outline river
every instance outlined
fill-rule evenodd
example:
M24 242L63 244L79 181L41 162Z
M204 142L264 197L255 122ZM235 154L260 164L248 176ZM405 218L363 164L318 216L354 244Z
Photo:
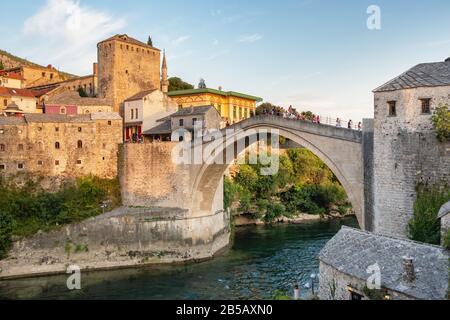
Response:
M295 225L253 226L237 228L235 233L233 246L216 259L196 264L187 264L171 266L157 266L135 269L95 272L82 274L81 282L82 290L68 291L66 284L67 276L57 276L6 281L0 282L0 299L168 299L188 300L205 299L223 300L236 299L269 299L274 291L279 290L292 294L294 284L299 284L302 288L302 296L308 296L312 292L304 288L304 284L310 281L310 275L318 272L318 254L328 240L344 225L357 227L356 218L339 219L322 222L309 222Z

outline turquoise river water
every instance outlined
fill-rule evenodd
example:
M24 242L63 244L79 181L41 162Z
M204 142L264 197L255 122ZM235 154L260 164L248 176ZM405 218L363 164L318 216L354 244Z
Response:
M222 255L213 260L195 264L186 264L170 266L160 266L112 271L82 273L81 282L82 290L68 291L66 284L67 276L57 276L29 279L5 281L0 282L0 299L156 299L176 299L180 300L211 299L215 300L244 299L269 299L275 290L280 290L292 295L294 285L298 284L303 287L305 283L310 282L310 274L318 272L318 254L328 240L339 231L342 225L357 227L356 218L339 219L322 222L311 222L295 225L253 226L236 228L233 246ZM302 292L304 296L309 295L310 291L304 288Z

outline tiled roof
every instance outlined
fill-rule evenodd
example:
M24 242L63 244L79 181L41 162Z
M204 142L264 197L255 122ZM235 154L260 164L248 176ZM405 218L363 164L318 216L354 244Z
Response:
M48 105L66 105L87 106L112 106L106 99L86 97L81 97L77 92L71 91L65 91L55 95L49 99L46 103Z
M0 76L7 78L19 80L24 80L24 79L20 73L16 73L4 71L0 71Z
M25 114L24 116L27 123L55 123L85 123L92 122L91 115L69 115L49 114Z
M150 89L152 90L148 90L142 91L136 94L125 100L125 102L127 102L139 100L143 99L143 98L151 93L152 93L158 90L159 89Z
M24 118L22 117L11 117L1 116L1 113L0 115L0 126L7 125L25 125L26 123Z
M166 121L157 126L144 132L143 131L143 135L150 135L165 134L169 134L172 132L171 127L171 121Z
M448 214L450 214L450 202L448 202L442 206L438 214L438 217L439 219L442 218Z
M145 43L138 40L134 38L130 37L126 34L118 34L114 36L100 42L101 43L110 41L115 40L124 42L129 43L135 45L141 46L153 49L154 50L160 51L160 50L154 47L150 46Z
M184 108L169 116L172 117L176 117L192 115L203 115L207 113L208 111L213 110L217 111L214 106L198 106L194 107L190 107Z
M112 112L96 112L90 114L92 120L122 120L122 118L118 113Z
M245 99L252 100L258 102L262 101L263 99L259 97L254 96L236 92L232 91L224 91L207 88L205 89L192 89L184 90L172 91L168 93L168 96L172 97L190 95L200 94L207 93L219 95L224 96L232 96L239 97Z
M369 276L366 271L368 267L377 263L381 269L382 287L398 292L420 299L446 299L449 280L449 252L442 248L412 241L379 235L364 231L343 227L336 236L329 241L319 254L320 261L346 274L366 281ZM404 267L403 260L405 256L413 258L416 278L411 284L403 280Z
M444 61L446 62L426 63L420 64L410 69L404 73L383 85L374 90L374 92L381 92L422 87L428 87L445 86L450 85L450 61Z
M22 97L35 98L35 94L30 90L26 89L19 89L3 87L0 87L0 96L15 96Z

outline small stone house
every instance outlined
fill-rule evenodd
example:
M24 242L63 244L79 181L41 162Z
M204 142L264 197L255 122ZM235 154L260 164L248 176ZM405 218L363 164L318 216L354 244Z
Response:
M172 135L173 132L178 131L180 141L187 140L187 133L191 138L196 126L201 126L201 130L217 129L217 130L221 129L222 120L218 111L214 106L201 106L197 107L191 107L182 109L166 118L160 119L159 125L143 133L150 140L158 139L162 141L168 141Z
M447 202L447 203L443 205L438 214L438 219L440 219L441 225L441 238L443 242L446 234L450 229L450 202Z
M366 300L370 299L399 300L444 300L447 296L449 280L449 252L441 247L429 245L408 240L379 235L347 227L343 227L337 235L329 241L319 254L320 266L320 275L319 298L323 300ZM380 281L380 287L370 290L371 284L375 284L377 276Z

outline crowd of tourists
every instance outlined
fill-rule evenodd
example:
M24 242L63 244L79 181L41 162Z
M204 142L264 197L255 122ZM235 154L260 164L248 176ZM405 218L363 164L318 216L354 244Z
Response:
M273 107L272 109L264 109L262 113L264 115L268 115L279 116L287 119L291 119L305 121L309 121L315 124L322 124L332 125L332 122L330 118L326 118L325 124L322 122L322 118L318 115L313 114L309 112L303 112L299 113L296 109L291 106L287 110L280 108ZM341 118L336 118L334 125L339 128L345 127L345 122L347 129L353 129L361 131L362 129L362 122L360 122L355 126L352 120L344 122Z

